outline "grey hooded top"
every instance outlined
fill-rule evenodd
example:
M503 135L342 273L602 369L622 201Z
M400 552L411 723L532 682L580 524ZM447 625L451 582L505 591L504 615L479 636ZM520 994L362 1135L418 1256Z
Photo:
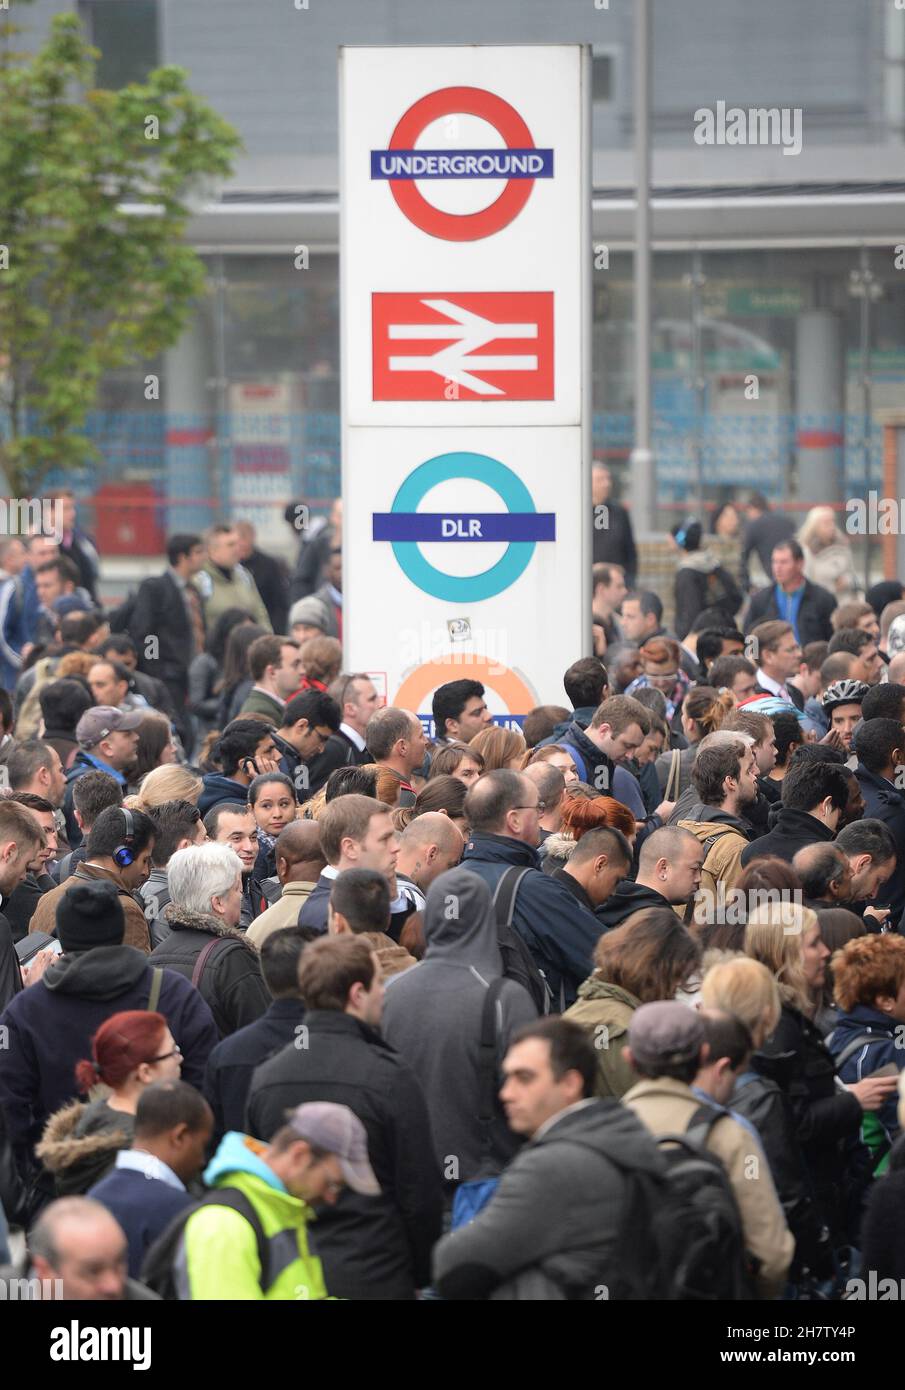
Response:
M479 1121L481 1099L480 1037L483 1008L490 982L503 974L490 889L478 875L458 867L439 876L428 891L424 914L425 956L419 965L392 978L387 984L382 1026L383 1035L413 1068L425 1092L440 1168L450 1183L498 1172L516 1150L517 1141L511 1134L498 1105L488 1147L483 1138ZM509 979L503 983L496 1010L497 1060L501 1063L513 1031L537 1017L532 999L522 986Z

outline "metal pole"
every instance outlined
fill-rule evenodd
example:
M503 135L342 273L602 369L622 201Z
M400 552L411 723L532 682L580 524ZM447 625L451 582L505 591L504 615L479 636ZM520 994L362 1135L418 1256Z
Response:
M703 262L700 250L696 249L693 254L691 282L692 336L692 374L695 405L694 446L694 481L693 510L704 526L703 468L703 435L706 406L706 378L704 372L702 330L702 291L706 281L703 269Z
M650 202L650 0L634 0L634 155L637 192L634 258L634 374L635 378L634 443L630 458L630 489L634 528L639 533L651 532L653 526L655 487L653 455L651 451L651 390L650 367L651 337L651 237Z
M860 364L865 492L869 496L871 480L871 304L873 281L868 248L863 246L860 253L860 264L862 287L860 310ZM872 548L868 540L864 548L864 565L865 591L871 584L870 570Z

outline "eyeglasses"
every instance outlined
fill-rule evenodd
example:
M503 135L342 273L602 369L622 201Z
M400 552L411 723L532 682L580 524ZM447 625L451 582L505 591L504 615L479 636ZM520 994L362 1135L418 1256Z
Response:
M537 802L531 805L525 805L517 806L511 809L532 809L537 810L539 814L543 814L546 808L546 803L542 800L538 800Z
M177 1046L173 1046L175 1047L168 1053L149 1059L149 1063L151 1064L166 1060L172 1057L182 1057L181 1049Z

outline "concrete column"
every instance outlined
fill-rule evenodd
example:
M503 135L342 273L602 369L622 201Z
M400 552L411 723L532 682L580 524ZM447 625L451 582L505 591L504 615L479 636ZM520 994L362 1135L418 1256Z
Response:
M201 308L195 312L179 342L166 353L164 403L166 418L165 486L167 499L166 528L168 533L179 531L201 531L216 518L219 480L211 476L215 427L215 392L211 389L212 367L212 348L208 315Z
M798 499L810 504L841 501L843 496L844 386L844 357L843 326L840 317L832 311L822 309L805 311L798 316L796 328L797 425Z

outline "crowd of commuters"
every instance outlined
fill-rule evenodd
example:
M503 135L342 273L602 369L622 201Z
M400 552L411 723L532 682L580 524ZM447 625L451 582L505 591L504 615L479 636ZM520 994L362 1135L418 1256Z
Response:
M841 1299L856 1279L905 1279L905 1084L905 588L887 582L862 595L832 510L816 507L799 530L758 496L720 508L709 543L695 518L675 527L675 621L666 629L662 597L641 586L629 514L612 499L608 470L594 469L594 503L609 523L595 531L594 650L561 674L564 701L497 724L483 685L464 674L433 692L431 714L384 704L368 673L342 670L341 508L305 530L293 573L259 550L248 523L170 538L167 567L113 611L98 603L98 558L69 497L62 543L38 536L0 542L0 767L0 1266L73 1300ZM751 585L755 556L771 579Z

